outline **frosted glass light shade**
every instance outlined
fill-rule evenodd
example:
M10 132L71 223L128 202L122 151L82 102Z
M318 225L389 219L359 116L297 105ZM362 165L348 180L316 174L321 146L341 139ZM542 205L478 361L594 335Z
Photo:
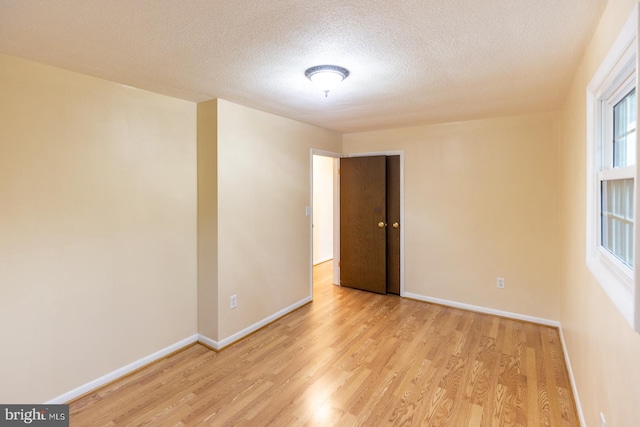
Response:
M312 67L306 70L305 75L318 87L325 92L325 96L327 96L329 91L333 90L337 85L349 75L349 71L342 67L331 65L323 65Z

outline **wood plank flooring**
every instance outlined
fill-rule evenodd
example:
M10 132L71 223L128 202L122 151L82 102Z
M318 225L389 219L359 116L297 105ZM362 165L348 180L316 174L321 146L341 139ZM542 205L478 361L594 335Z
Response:
M198 425L221 426L495 426L579 426L557 329L553 328L406 299L391 295L385 296L331 285L331 262L315 267L314 301L243 340L217 353L197 344L70 403L71 426L183 426Z

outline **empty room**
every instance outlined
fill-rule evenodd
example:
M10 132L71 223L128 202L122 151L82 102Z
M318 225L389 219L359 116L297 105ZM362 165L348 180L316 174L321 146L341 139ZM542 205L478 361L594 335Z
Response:
M633 0L449 1L188 1L0 0L0 425L26 425L28 417L60 410L67 425L356 426L636 426L640 417L640 280L635 278L638 203L637 160L638 2Z

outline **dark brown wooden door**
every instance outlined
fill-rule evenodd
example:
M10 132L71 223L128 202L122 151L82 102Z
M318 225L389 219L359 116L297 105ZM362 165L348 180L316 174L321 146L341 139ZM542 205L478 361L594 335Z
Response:
M386 156L374 156L372 157L361 157L341 158L340 164L340 284L344 286L385 294L387 286L386 256Z
M400 155L395 155L386 157L386 168L387 166L386 180L387 244L387 292L400 295L400 193Z

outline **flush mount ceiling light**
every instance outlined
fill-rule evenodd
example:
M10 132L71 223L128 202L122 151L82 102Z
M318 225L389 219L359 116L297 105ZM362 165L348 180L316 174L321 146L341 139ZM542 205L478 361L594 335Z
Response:
M349 76L349 71L345 68L333 65L320 65L309 68L305 72L305 76L311 80L315 84L325 93L325 97L328 97L328 92L336 87L344 79Z

